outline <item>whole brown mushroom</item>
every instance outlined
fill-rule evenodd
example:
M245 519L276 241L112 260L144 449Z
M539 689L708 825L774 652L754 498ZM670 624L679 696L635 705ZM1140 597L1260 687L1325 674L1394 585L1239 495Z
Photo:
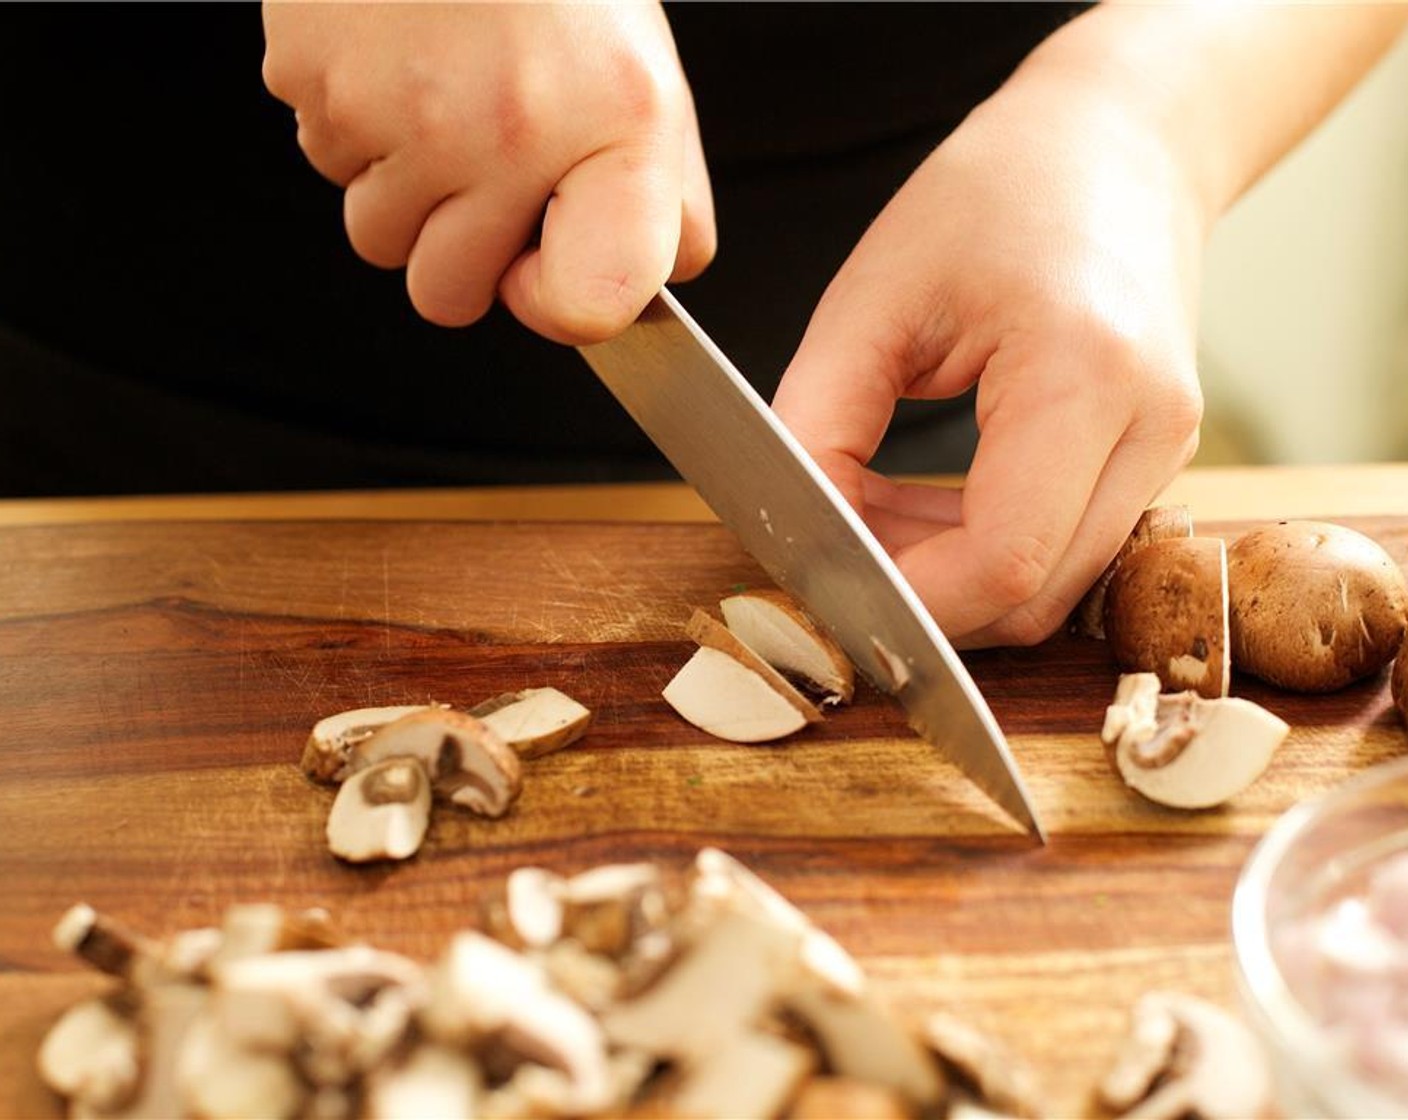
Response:
M1252 530L1238 539L1228 551L1232 665L1281 688L1309 692L1333 691L1379 671L1387 665L1402 644L1408 612L1408 584L1401 569L1376 541L1346 526L1314 521L1286 521Z

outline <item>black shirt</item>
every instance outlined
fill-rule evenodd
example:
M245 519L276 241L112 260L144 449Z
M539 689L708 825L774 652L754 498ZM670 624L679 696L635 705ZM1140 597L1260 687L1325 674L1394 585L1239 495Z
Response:
M0 159L0 494L33 494L404 485L669 477L668 467L570 349L538 339L500 310L472 327L449 331L418 320L405 297L402 273L378 271L355 258L342 229L340 191L319 178L297 150L292 113L263 89L261 12L254 4L0 5L0 113L6 144ZM687 4L667 8L695 98L718 209L720 253L704 278L676 289L688 308L768 397L824 287L887 198L973 105L993 91L1035 44L1076 10L1071 4ZM967 408L935 403L903 408L879 465L904 470L962 469L974 438Z

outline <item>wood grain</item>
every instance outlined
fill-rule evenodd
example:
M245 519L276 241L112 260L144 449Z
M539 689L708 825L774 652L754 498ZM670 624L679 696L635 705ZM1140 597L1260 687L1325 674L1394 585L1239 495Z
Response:
M329 907L348 933L425 958L436 953L452 930L474 924L483 895L513 867L533 861L567 872L614 859L654 859L681 869L701 845L718 844L740 856L852 949L890 999L907 1008L947 1007L996 1032L1040 1067L1055 1116L1089 1114L1088 1091L1113 1049L1134 996L1158 984L1236 1004L1227 931L1231 886L1251 846L1281 811L1408 746L1380 678L1326 697L1293 696L1240 678L1233 689L1283 715L1295 729L1267 775L1228 808L1194 815L1162 810L1127 792L1109 770L1096 734L1116 676L1103 644L1061 636L1033 649L992 651L965 658L1009 740L1053 839L1036 848L931 749L911 736L897 707L873 690L782 746L722 745L678 721L658 693L691 650L682 628L692 609L765 578L724 529L706 524L247 521L97 523L0 527L0 882L0 1116L51 1116L59 1109L31 1071L38 1040L62 1007L104 983L49 946L49 929L66 906L81 899L153 934L214 922L231 902L262 900ZM564 689L598 713L580 746L529 764L522 800L498 823L441 811L420 856L401 867L350 869L326 854L321 832L333 792L306 781L295 764L310 724L342 707L438 700L466 706L503 691L548 684ZM1408 518L1347 519L1408 563Z

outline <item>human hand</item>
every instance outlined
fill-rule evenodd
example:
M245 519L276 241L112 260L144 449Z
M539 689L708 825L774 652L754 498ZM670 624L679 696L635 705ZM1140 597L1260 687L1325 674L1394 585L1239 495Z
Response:
M1021 74L979 109L920 167L867 232L825 293L776 394L776 411L871 526L949 637L962 646L1034 643L1054 632L1121 544L1139 514L1193 455L1202 408L1195 361L1197 269L1205 222L1194 190L1158 130L1074 76L1058 71ZM954 397L975 383L979 444L962 490L897 484L866 469L900 398Z
M299 145L318 172L345 188L344 217L349 238L358 255L383 268L406 267L407 291L417 312L432 322L455 327L480 319L498 297L525 326L565 344L598 341L626 327L667 280L689 279L704 269L716 248L713 205L692 102L659 4L332 4L266 3L264 80L272 94L296 109Z

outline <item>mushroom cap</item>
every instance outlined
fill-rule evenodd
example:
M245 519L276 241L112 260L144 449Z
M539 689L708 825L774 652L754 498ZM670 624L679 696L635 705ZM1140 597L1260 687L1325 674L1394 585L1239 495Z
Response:
M1192 689L1209 699L1227 695L1230 682L1228 631L1227 550L1221 538L1173 537L1151 543L1128 556L1113 574L1106 592L1104 627L1114 659L1124 671L1156 672L1166 690Z
M1234 666L1281 688L1312 692L1335 690L1380 670L1393 658L1403 639L1408 611L1408 584L1401 569L1377 542L1357 531L1325 521L1286 521L1252 530L1235 541L1228 553L1232 657Z
M836 641L828 634L789 596L779 590L764 589L744 592L723 599L719 604L728 628L777 670L797 676L828 695L827 702L842 703L849 701L854 693L854 666Z

